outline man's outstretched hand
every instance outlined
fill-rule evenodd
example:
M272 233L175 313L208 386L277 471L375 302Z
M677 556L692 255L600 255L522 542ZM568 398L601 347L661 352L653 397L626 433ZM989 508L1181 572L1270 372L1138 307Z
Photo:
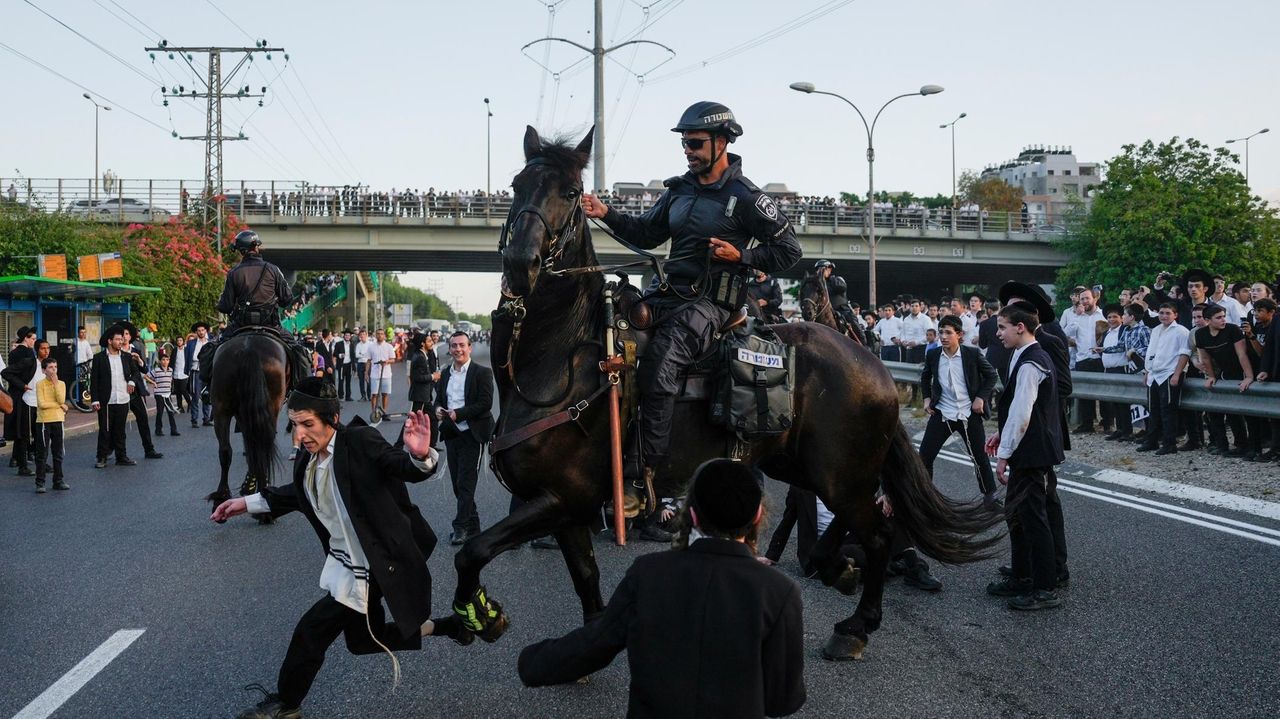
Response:
M429 416L424 412L420 410L408 414L405 425L403 439L405 447L412 456L420 458L428 456L431 448L431 421Z
M227 499L219 505L213 512L210 518L213 521L220 523L224 522L230 518L247 512L247 504L243 497Z

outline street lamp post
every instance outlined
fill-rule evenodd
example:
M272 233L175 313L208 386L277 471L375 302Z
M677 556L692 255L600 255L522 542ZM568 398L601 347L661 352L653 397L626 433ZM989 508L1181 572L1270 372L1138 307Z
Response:
M952 178L952 196L953 200L952 213L953 224L954 222L954 214L957 207L956 178L955 131L955 125L962 119L967 117L967 113L962 112L956 119L949 123L940 125L942 129L951 128L951 156Z
M881 114L888 105L901 98L918 95L925 96L943 92L944 88L937 85L924 85L916 92L902 94L894 97L883 104L869 125L860 109L849 100L841 95L835 93L817 90L812 82L796 82L789 85L791 89L808 94L817 94L833 96L843 101L855 110L862 122L867 135L868 187L867 207L869 258L869 297L871 306L875 308L877 301L876 258L877 244L873 203L874 199L874 161L875 157L873 139L875 127Z
M1249 141L1254 137L1258 135L1264 134L1269 132L1269 128L1264 128L1246 137L1226 140L1225 143L1230 144L1243 141L1245 144L1245 166L1246 186L1249 182Z
M486 106L486 205L486 219L488 219L493 202L493 198L491 192L491 120L493 116L490 105L490 99L486 96L483 101Z
M103 105L99 105L88 93L83 93L83 97L93 103L95 107L94 159L93 198L96 204L98 197L99 167L99 110L112 111L111 107Z

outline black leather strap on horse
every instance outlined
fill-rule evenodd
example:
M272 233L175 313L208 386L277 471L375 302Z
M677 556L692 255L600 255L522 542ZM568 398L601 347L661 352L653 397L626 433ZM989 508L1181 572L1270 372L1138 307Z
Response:
M581 413L587 409L591 404L609 389L611 383L606 382L586 399L582 400L563 411L535 421L516 430L494 438L489 446L489 453L492 455L510 448L546 431L572 421L576 422Z

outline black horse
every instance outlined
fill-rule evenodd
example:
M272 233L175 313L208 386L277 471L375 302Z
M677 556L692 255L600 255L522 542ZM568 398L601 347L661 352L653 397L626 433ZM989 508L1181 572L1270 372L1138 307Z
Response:
M218 488L206 497L216 506L230 497L228 475L233 455L231 440L232 419L242 438L248 471L240 489L242 495L250 494L270 485L279 460L275 445L278 414L284 402L289 366L285 350L279 341L268 335L249 331L237 335L223 342L214 356L210 392L221 473Z
M836 515L836 526L854 528L870 560L863 572L864 589L854 615L838 624L823 653L831 659L860 658L869 633L878 628L890 533L875 497L882 487L899 520L921 550L944 562L957 563L982 559L997 538L977 536L1001 520L974 506L955 503L938 493L901 423L893 380L877 358L831 329L811 322L773 326L778 335L797 348L794 426L783 436L750 444L744 459L757 465L769 476L816 492ZM520 333L515 332L511 313L496 312L492 340L501 405L499 437L586 400L601 386L605 313L601 300L605 278L599 271L561 272L598 264L580 204L581 174L589 158L592 133L578 144L542 140L531 126L524 137L525 166L513 182L514 196L502 258L504 298L520 298ZM479 582L481 569L499 553L539 536L556 534L587 621L604 610L589 526L610 494L610 433L605 401L595 401L572 422L541 433L496 454L494 469L525 505L465 544L455 557L458 580L454 607L480 615L486 624L479 636L491 642L507 627L500 610L487 619ZM677 424L669 464L658 469L659 483L682 484L702 461L725 454L730 436L708 423L705 404L681 402L673 419ZM838 585L847 579L848 567L834 545L844 533L833 530L814 552L825 582Z
M813 272L806 272L802 280L798 293L802 318L806 321L819 323L834 329L860 345L866 345L856 327L852 326L842 317L835 312L825 281Z

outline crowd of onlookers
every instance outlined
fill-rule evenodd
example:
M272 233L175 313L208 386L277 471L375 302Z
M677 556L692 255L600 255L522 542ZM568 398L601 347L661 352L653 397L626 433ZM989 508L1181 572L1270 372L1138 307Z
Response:
M307 304L343 282L343 276L335 273L327 273L315 277L307 281L296 281L292 289L294 301L291 306L283 310L283 317L292 319Z
M1105 432L1107 441L1137 441L1140 450L1163 454L1202 449L1210 453L1256 461L1276 461L1280 450L1280 422L1249 416L1186 409L1179 406L1182 378L1199 378L1211 385L1230 385L1245 393L1256 382L1280 382L1274 287L1265 282L1232 281L1194 269L1178 279L1165 272L1149 286L1108 291L1100 285L1074 287L1070 292L1070 305L1057 320L1069 350L1072 371L1143 375L1149 390L1149 407L1076 399L1074 434ZM972 292L965 297L943 298L939 303L905 295L871 310L852 305L872 349L885 360L923 362L927 351L938 345L938 320L951 314L961 318L964 342L988 352L999 351L995 328L1000 302Z

